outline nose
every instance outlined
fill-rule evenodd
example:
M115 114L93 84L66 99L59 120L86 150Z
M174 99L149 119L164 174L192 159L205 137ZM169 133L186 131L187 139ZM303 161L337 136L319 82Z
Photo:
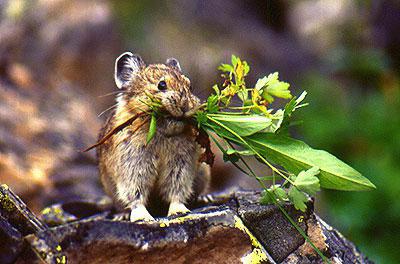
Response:
M189 104L190 103L186 102L183 104L184 105L180 107L183 113L185 113L189 111Z

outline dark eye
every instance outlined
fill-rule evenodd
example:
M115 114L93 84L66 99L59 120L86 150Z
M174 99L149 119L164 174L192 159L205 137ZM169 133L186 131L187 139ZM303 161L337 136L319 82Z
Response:
M158 89L161 91L165 91L167 89L167 85L165 81L160 81L158 84Z

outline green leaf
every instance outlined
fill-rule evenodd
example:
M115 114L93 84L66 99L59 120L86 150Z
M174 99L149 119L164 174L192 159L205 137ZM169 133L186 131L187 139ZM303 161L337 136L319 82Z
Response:
M268 79L265 75L265 77L258 79L257 83L256 81L255 89L259 91L261 91L266 85L268 81Z
M272 199L272 198L276 198L277 200L284 201L288 199L288 195L284 189L279 185L272 185L271 187L263 191L260 201L263 204L270 204L274 202Z
M287 137L270 133L257 133L245 138L249 144L265 158L276 164L281 165L290 172L297 174L312 167L318 167L320 170L319 178L321 187L331 189L354 191L371 190L377 188L370 181L354 169L326 151L318 150L312 148L303 142ZM229 138L237 143L242 144L238 139Z
M292 98L292 96L289 89L288 89L290 85L289 84L285 82L279 81L279 76L278 72L275 72L258 80L255 86L255 89L259 91L264 99L268 101L270 103L274 101L274 97L282 98L284 99L288 99Z
M293 187L291 188L290 189L288 195L289 199L297 210L302 210L300 211L305 212L306 208L307 208L306 203L308 200L307 196L302 192L297 189L298 188Z
M218 68L218 70L220 70L224 72L228 72L229 74L229 72L233 72L234 69L233 69L232 65L228 64L221 64Z
M267 86L262 95L263 96L265 95L263 94L271 95L279 98L288 99L292 98L292 96L289 89L288 91L288 89L290 85L289 83L279 81L268 85Z
M316 177L320 172L319 168L317 167L313 167L306 171L304 171L304 170L299 173L294 182L294 184L298 189L307 193L313 196L317 193L316 192L320 191L320 185L318 177Z
M216 83L212 88L215 92L218 97L220 95L220 91L218 86Z
M272 204L274 202L272 198L273 197L270 191L271 190L264 190L262 193L262 195L260 199L260 204L265 205Z
M148 132L146 142L147 140L147 145L150 142L155 135L156 131L156 125L157 119L155 114L153 113L151 116L151 122L150 120L149 130Z
M248 136L260 131L264 130L272 124L272 120L266 116L258 115L230 115L218 114L209 115L210 121L214 120L228 127L234 131L241 136Z
M242 89L238 91L237 94L239 98L240 98L243 103L248 99L248 91L246 89Z
M211 95L213 96L209 96L207 100L207 111L210 113L214 113L218 111L219 110L218 101L218 95Z
M196 114L196 120L199 126L200 126L206 123L207 121L207 115L206 113L202 111L198 111Z
M304 91L303 91L301 95L297 98L298 97L294 97L285 105L284 110L284 114L282 122L280 127L277 132L279 134L288 134L288 128L290 124L290 120L293 112L298 108L307 105L305 104L300 104L304 99L308 92Z
M281 127L284 117L284 112L282 109L278 109L275 113L270 116L272 120L272 122L271 126L264 130L262 131L264 132L268 132L275 133Z
M246 61L243 61L244 66L243 64L244 70L244 76L245 76L249 73L250 69L250 67Z
M227 154L229 155L238 154L244 156L250 156L256 154L253 151L249 150L238 150L230 148L229 147L226 151Z
M274 193L278 199L283 201L284 200L288 198L288 194L280 187L275 187L273 190Z
M239 155L237 155L233 154L229 155L225 152L224 154L223 152L223 161L225 162L229 161L233 163L238 162L240 159Z
M234 67L237 65L238 61L240 61L240 59L236 56L232 54L231 58L231 62Z

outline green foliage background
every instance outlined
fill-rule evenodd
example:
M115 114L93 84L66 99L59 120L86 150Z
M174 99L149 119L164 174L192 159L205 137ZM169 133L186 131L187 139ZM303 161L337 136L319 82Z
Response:
M378 263L398 263L400 255L397 245L400 232L400 204L397 200L400 193L400 62L398 54L400 47L399 41L385 45L380 43L382 39L373 35L376 25L397 27L390 21L379 21L386 18L390 9L391 16L400 17L399 5L392 1L375 1L374 5L369 1L355 1L350 18L342 20L339 27L329 28L325 31L335 36L335 40L331 42L329 48L313 54L314 60L301 70L295 65L260 67L265 61L257 61L257 56L248 51L248 47L232 39L223 26L225 22L224 12L240 1L226 1L226 6L220 10L221 21L214 23L196 23L197 16L181 16L187 7L205 8L196 1L191 4L181 5L182 10L171 11L167 6L156 1L114 1L114 10L128 48L151 60L161 61L162 47L173 44L171 56L175 56L179 59L189 56L197 60L224 52L226 61L233 52L257 67L252 68L252 72L262 74L279 70L281 78L290 82L298 92L305 90L309 93L306 101L311 104L295 114L295 118L304 121L301 125L293 128L294 137L300 138L315 148L324 149L350 164L373 182L377 187L376 191L357 193L324 190L317 200L317 209L320 215L356 244L365 254ZM287 11L298 1L268 1L268 5L261 1L243 1L247 3L245 14L238 13L236 18L238 25L229 27L235 35L242 28L239 22L245 19L249 24L249 15L253 15L254 26L263 23L265 30L274 30L283 37L293 34L287 26ZM183 58L183 65L193 81L206 79L210 86L197 88L204 96L212 92L211 85L221 80L215 75L205 76L192 65L185 64ZM200 56L187 42L192 36L198 47L204 46L207 50L214 48L215 52ZM277 53L271 48L270 53L278 57L277 61L288 59L289 53ZM216 60L217 65L209 64L210 72L217 73L216 66L222 61L220 55ZM169 42L160 42L160 34L175 36ZM160 20L171 32L153 30L160 26ZM219 31L225 30L223 41L217 42L220 38ZM398 33L387 30L389 39ZM245 30L242 35L244 39L248 34ZM377 15L373 12L383 12L383 15ZM196 83L204 86L204 81ZM293 41L288 37L287 42ZM160 47L160 51L153 48Z

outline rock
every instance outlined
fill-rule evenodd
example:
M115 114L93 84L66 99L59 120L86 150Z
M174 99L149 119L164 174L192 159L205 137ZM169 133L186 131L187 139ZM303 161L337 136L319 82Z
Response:
M8 188L8 186L4 184L0 186L0 215L4 219L11 225L19 231L22 235L26 235L37 232L47 230L47 226L40 221L27 207L23 201Z
M249 192L240 192L236 195L239 206L238 211L239 215L255 236L259 238L261 243L265 246L267 250L276 261L280 262L285 259L288 255L304 243L304 238L286 218L278 208L274 206L263 206L259 204L259 193ZM306 232L306 223L310 216L310 212L303 213L286 204L284 208L292 218L296 220L297 224ZM309 203L308 210L312 209L312 203Z
M23 250L23 242L21 233L12 226L5 218L0 215L0 240L2 244L0 248L0 263L6 264L10 263L14 263L18 256Z
M1 226L1 234L5 233L7 250L12 253L9 261L18 258L16 263L39 263L43 260L47 263L136 263L323 263L322 259L287 220L278 207L271 205L265 206L258 203L260 192L254 191L240 191L230 194L203 196L194 206L200 206L187 215L172 217L159 217L156 221L135 223L113 220L114 215L108 199L59 204L46 209L49 215L56 210L58 217L53 227L48 227L28 210L20 199L3 185L0 189L2 195L7 194L7 199L0 199ZM328 225L313 213L312 200L305 213L298 212L289 203L282 206L303 230L314 244L331 263L372 263L360 253L352 243L347 240L337 231ZM26 228L31 222L35 223L33 228ZM24 216L15 219L14 215Z
M56 237L68 261L72 263L185 263L235 263L252 252L253 246L249 235L245 231L245 226L228 205L220 207L210 207L200 211L196 211L189 215L172 219L162 219L152 223L132 223L124 221L115 221L104 219L81 221L53 228L39 234L44 244L47 236ZM263 253L263 247L257 248Z

